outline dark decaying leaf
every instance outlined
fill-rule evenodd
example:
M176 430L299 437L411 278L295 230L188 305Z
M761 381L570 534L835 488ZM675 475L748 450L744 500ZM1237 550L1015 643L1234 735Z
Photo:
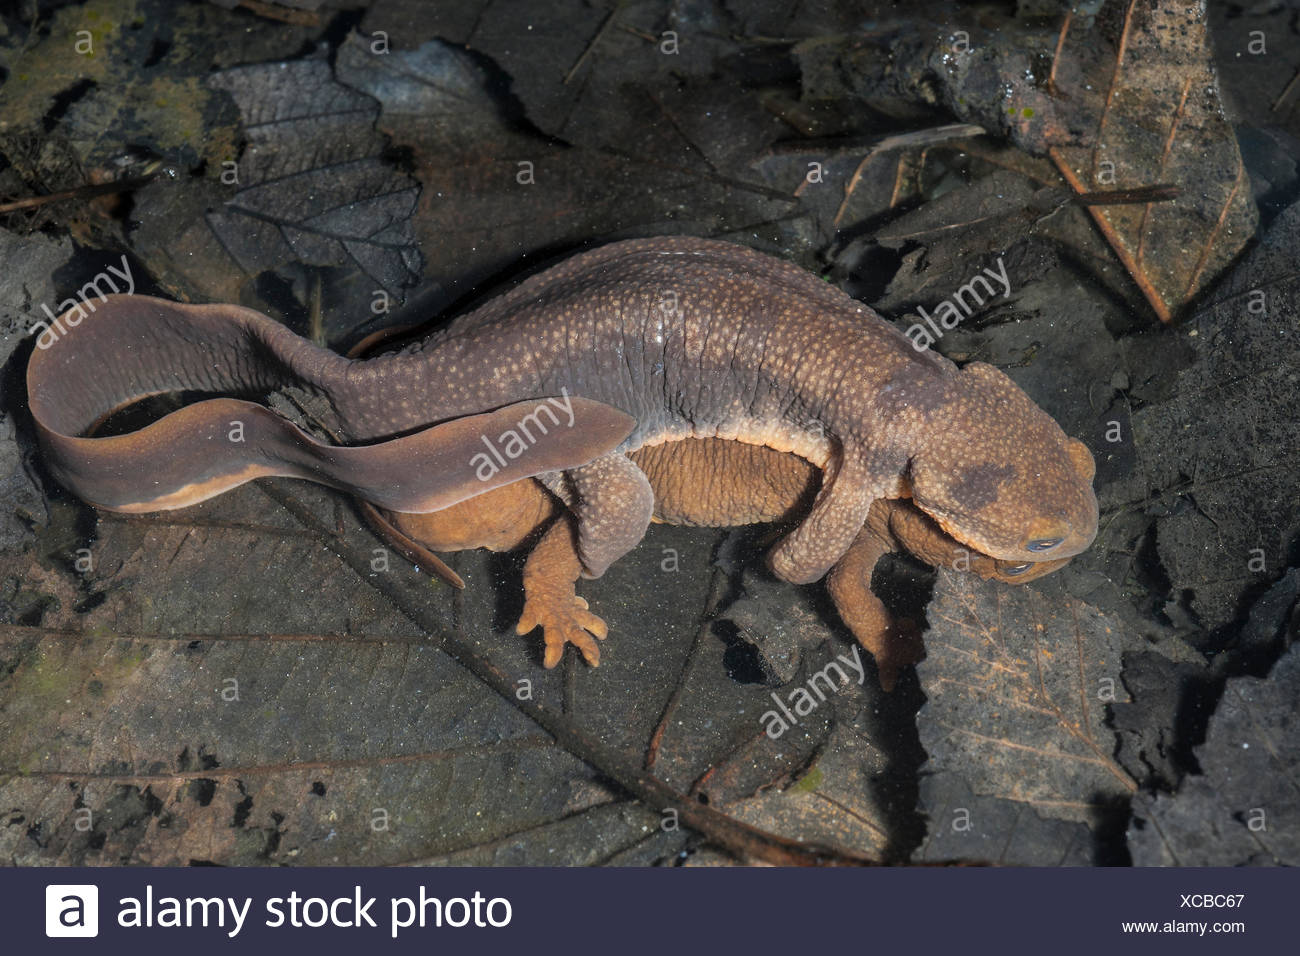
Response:
M105 520L86 587L109 595L89 616L73 615L70 601L47 619L76 626L8 629L0 642L13 665L0 718L6 729L0 763L6 769L5 804L25 818L4 831L4 858L21 862L333 862L365 860L388 863L477 849L480 861L540 862L601 852L602 835L576 840L589 810L611 798L588 771L395 616L386 602L256 490L248 488L181 519ZM81 806L91 810L90 826L76 825ZM433 605L449 620L445 591ZM518 800L520 780L528 781L527 800Z
M1300 206L1293 206L1274 221L1260 243L1226 278L1213 295L1174 335L1195 359L1173 377L1169 393L1133 412L1134 438L1145 488L1136 489L1156 518L1156 544L1172 602L1185 607L1207 631L1227 625L1240 615L1243 591L1267 585L1286 569L1300 526L1300 475L1295 466L1295 449L1300 447L1300 426L1289 398L1300 390L1300 299L1295 250L1300 244Z
M360 286L339 310L359 313L381 290L396 298L418 279L423 264L410 223L421 187L384 157L386 138L374 129L380 106L375 100L337 82L326 59L303 60L238 67L217 73L207 81L211 88L228 92L239 108L247 141L242 155L223 166L225 194L221 203L191 223L181 223L171 236L153 236L162 272L180 274L206 297L237 302L244 284L266 272L278 272L298 284L297 299L304 304L312 300L302 267L338 270Z
M416 165L431 165L480 160L498 150L511 151L535 141L516 130L501 99L492 93L494 77L480 57L444 41L431 40L411 49L394 49L382 54L375 53L375 40L354 32L343 41L334 59L335 76L348 88L373 98L381 107L377 127L416 151Z
M974 793L1019 803L1045 817L1096 824L1137 789L1130 775L1113 759L1115 735L1106 725L1107 702L1122 698L1120 659L1126 637L1110 617L1047 582L1018 589L997 586L946 571L941 572L928 613L927 658L917 669L928 699L918 718L921 742L930 758L923 771L936 781L951 774L962 778ZM940 808L929 804L923 788L923 808L932 815ZM974 821L974 831L990 823Z
M41 305L55 300L56 292L51 275L72 257L74 250L71 240L36 236L20 237L0 229L0 258L7 266L0 273L0 395L13 393L21 388L22 368L13 358L36 323L46 318ZM28 546L47 519L44 497L24 465L25 452L19 441L19 422L23 414L19 409L7 408L0 415L0 519L0 551L19 551Z
M1206 727L1222 694L1224 675L1258 674L1278 657L1284 647L1300 630L1297 599L1300 594L1300 569L1291 569L1256 601L1247 620L1230 647L1212 657L1207 669L1205 656L1190 651L1175 660L1159 652L1125 653L1123 681L1130 700L1112 705L1113 724L1122 743L1115 757L1148 789L1176 790L1184 775L1199 768L1192 746L1205 739Z
M1267 678L1240 677L1229 680L1210 725L1208 739L1196 751L1202 773L1185 777L1178 793L1135 802L1135 820L1129 831L1129 844L1134 864L1200 866L1275 865L1294 866L1300 863L1300 720L1300 647L1294 646L1280 658Z
M306 528L250 487L174 516L103 520L91 571L78 589L62 571L44 575L54 598L39 627L9 628L0 638L8 668L0 720L8 730L0 755L3 801L21 820L0 833L0 853L21 862L411 862L579 863L666 860L681 851L688 825L743 858L783 860L865 859L886 845L872 782L883 763L852 723L878 691L851 682L801 726L776 742L763 733L772 688L735 682L728 673L725 646L697 616L710 591L708 533L657 527L644 547L586 590L612 627L600 669L571 661L553 673L538 668L535 643L510 634L513 574L497 582L503 563L479 552L455 556L469 589L456 593L384 553L348 512L331 518L336 497L295 482L264 485ZM805 769L814 753L828 769L810 784ZM663 553L671 545L682 568L665 572ZM104 595L89 611L79 589Z
M379 157L385 143L373 127L379 111L376 102L335 82L326 61L308 60L296 63L240 68L214 76L209 83L232 94L243 116L248 142L242 161L244 187L207 224L246 271L253 272L252 263L262 264L271 249L274 263L291 259L317 266L356 265L384 288L395 291L415 281L420 263L408 221L414 209L419 187ZM253 248L244 253L244 242Z
M366 30L387 29L401 42L407 24L418 24L421 31L481 52L510 77L528 77L510 90L534 127L553 139L588 149L602 149L718 176L743 168L784 127L762 108L760 98L731 76L718 83L718 66L728 66L736 42L727 35L738 23L726 8L683 10L666 25L662 3L651 2L618 3L606 9L575 0L548 3L543 7L521 0L439 6L432 10L417 0L385 0L374 5L366 18Z
M1043 816L1024 802L973 793L965 780L955 773L922 778L921 793L927 816L926 840L912 858L918 862L941 862L955 860L974 860L992 864L1030 866L1086 865L1109 862L1097 856L1094 831L1086 824Z
M6 659L13 663L0 720L4 725L5 805L24 818L4 830L4 857L21 862L399 862L430 859L504 863L595 862L651 838L671 843L682 835L658 830L657 817L615 798L591 771L427 639L342 563L259 492L248 488L183 517L105 522L87 587L106 592L109 599L88 615L74 616L68 599L49 620L75 623L75 630L12 628L0 636ZM449 591L403 569L417 584L435 621L452 626ZM535 673L521 640L505 638L522 675ZM82 806L93 825L77 826Z
M887 771L887 755L878 745L879 739L854 726L847 710L837 702L834 726L827 729L818 758L796 780L784 781L787 785L729 801L724 805L731 816L767 831L786 834L800 840L837 846L870 848L877 857L892 844L891 821L876 784Z
M1128 697L1113 704L1113 726L1121 742L1115 757L1134 778L1153 788L1174 789L1179 779L1194 765L1191 749L1196 717L1204 719L1217 696L1210 686L1212 678L1207 675L1203 658L1175 662L1156 652L1136 652L1124 654L1123 685Z

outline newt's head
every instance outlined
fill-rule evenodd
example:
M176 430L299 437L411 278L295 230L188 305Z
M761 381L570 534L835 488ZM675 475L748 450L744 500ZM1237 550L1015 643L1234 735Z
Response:
M913 502L955 540L994 559L1010 562L1038 562L1068 558L1086 549L1097 535L1098 507L1091 483L1096 466L1084 443L1066 436L1060 427L1002 372L984 363L972 363L962 368L953 400L931 411L930 428L923 450L913 457L909 473Z

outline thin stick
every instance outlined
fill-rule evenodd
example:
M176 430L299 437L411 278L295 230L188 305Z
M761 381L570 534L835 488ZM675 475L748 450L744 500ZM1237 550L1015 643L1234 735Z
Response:
M1118 205L1139 204L1170 201L1178 198L1182 192L1181 186L1173 184L1157 184L1155 185L1125 189L1089 192L1070 195L1069 200L1085 206Z
M1290 94L1300 82L1300 69L1296 73L1271 106L1271 111L1278 111L1282 103Z
M264 18L295 25L320 26L321 20L319 13L303 10L287 10L259 0L240 0L238 5L256 15Z
M1095 206L1087 206L1096 226L1100 229L1107 241L1162 322L1167 324L1172 318L1171 308L1149 278L1141 269L1125 244L1122 237L1112 223ZM1059 171L1076 194L1087 194L1086 185L1068 162L1058 147L1049 146L1049 155Z
M853 194L861 180L863 172L866 167L877 154L876 149L864 157L855 169L845 189L843 198L837 210L833 220L833 225L838 229L843 217L847 212L849 203Z
M1058 92L1055 80L1057 65L1061 55L1067 34L1072 21L1072 10L1067 10L1053 57L1051 69L1047 81L1047 90L1054 95Z
M566 85L570 83L580 68L603 37L611 25L615 16L624 5L621 0L607 14L599 29L587 46L582 54L564 78L563 83Z
M825 139L815 138L782 141L772 144L762 158L774 156L820 153L827 159L859 154L865 150L874 153L888 150L932 145L954 139L976 137L988 133L983 127L975 124L949 124L905 133L882 136Z
M155 171L144 176L107 183L82 186L70 190L22 199L0 204L0 215L15 211L73 199L83 199L131 190L148 183L159 174Z

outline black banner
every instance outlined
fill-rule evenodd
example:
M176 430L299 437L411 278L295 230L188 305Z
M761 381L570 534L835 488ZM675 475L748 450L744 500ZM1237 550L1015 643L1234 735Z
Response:
M49 869L0 870L5 951L118 952L169 944L188 954L231 951L268 952L287 943L311 946L314 954L374 949L425 952L449 944L487 954L566 947L582 952L652 953L717 946L755 946L759 952L796 952L844 942L864 951L938 952L975 943L997 946L1001 952L1198 952L1290 950L1300 879L1292 869L1003 869L949 868L802 870L766 868L495 870L467 869Z

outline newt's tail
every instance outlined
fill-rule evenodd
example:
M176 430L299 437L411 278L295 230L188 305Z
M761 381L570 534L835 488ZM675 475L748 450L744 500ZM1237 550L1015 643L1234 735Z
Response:
M81 437L111 413L141 399L166 392L263 393L289 385L308 386L334 401L368 377L356 374L363 365L317 347L260 313L234 305L185 305L139 295L116 295L67 311L42 332L26 371L29 403L45 458L55 476L83 499L109 510L136 512L174 509L197 503L260 476L301 477L349 492L393 511L432 512L504 484L548 471L577 467L613 449L630 433L635 422L622 412L596 402L572 399L582 427L569 429L488 473L473 466L485 435L496 435L533 409L513 406L443 422L378 444L345 447L320 443L266 406L225 396L190 404L137 431L106 438Z

